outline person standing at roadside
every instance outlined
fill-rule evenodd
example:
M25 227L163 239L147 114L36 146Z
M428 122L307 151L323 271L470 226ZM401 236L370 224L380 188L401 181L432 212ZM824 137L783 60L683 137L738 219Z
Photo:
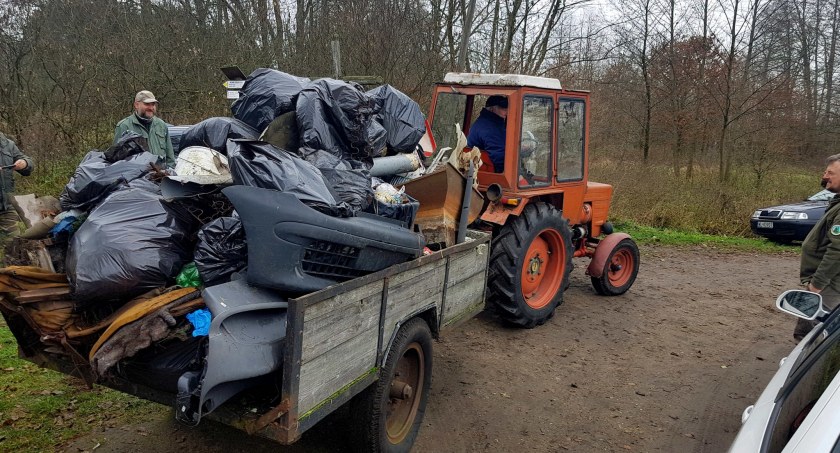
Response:
M22 153L14 141L7 138L4 134L0 133L0 167L0 191L2 191L2 205L0 205L0 235L3 241L20 233L19 224L21 220L11 201L15 186L13 170L24 176L31 174L33 167L32 159Z
M166 122L155 116L159 104L152 92L144 90L136 94L133 105L133 113L119 122L115 128L114 144L116 144L125 132L129 131L137 133L148 140L149 151L153 154L164 157L168 166L174 166L175 157Z
M823 306L827 311L831 311L840 305L840 197L836 194L840 192L840 154L835 154L826 159L827 166L822 178L822 185L835 195L830 201L825 213L818 223L811 230L803 242L800 267L800 279L806 290L821 294L823 301ZM800 340L818 323L799 318L793 333L795 339Z

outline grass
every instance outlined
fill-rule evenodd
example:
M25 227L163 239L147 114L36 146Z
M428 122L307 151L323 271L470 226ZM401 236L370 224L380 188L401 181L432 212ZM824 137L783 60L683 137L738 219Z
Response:
M800 245L781 245L762 238L750 238L737 236L715 235L664 228L657 228L638 224L632 221L624 220L613 220L615 231L626 232L639 244L655 244L675 246L691 246L695 245L708 246L726 250L772 253L793 252L800 253Z
M63 443L98 427L118 426L126 420L140 416L155 404L99 386L89 391L82 381L59 373L41 368L31 363L17 358L17 343L4 322L0 317L0 398L0 451L34 452L51 451Z

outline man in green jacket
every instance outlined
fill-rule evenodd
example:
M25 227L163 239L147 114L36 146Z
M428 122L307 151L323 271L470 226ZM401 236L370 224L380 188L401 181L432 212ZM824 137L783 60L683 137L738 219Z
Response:
M13 170L27 177L33 170L32 159L22 153L15 143L0 132L0 187L2 202L0 206L0 234L3 240L20 233L19 224L20 218L10 201L15 187Z
M167 126L161 119L155 116L158 105L158 101L150 91L144 90L137 93L133 104L134 112L119 122L115 128L114 145L118 142L122 135L127 131L135 132L148 140L149 149L151 153L166 158L166 166L175 166L175 157Z
M835 194L840 193L840 154L835 154L826 159L827 167L823 175L822 182L825 188L836 195L831 199L824 215L808 234L802 245L800 272L801 283L807 290L821 294L824 308L828 311L835 309L840 303L840 198ZM798 340L805 336L817 323L800 318L797 322L794 332L794 338Z

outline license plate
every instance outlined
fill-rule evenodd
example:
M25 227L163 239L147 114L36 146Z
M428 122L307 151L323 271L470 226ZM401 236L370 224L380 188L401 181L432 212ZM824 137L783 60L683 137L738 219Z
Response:
M760 222L757 222L757 227L763 229L772 229L773 227L773 222L762 221L758 221Z

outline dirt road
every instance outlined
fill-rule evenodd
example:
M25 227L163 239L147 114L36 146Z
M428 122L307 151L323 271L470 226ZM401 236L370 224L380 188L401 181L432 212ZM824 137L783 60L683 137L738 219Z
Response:
M432 394L415 452L499 451L576 452L614 451L711 452L725 451L739 427L742 410L756 398L777 367L779 359L793 348L793 319L774 310L775 296L797 284L798 256L794 253L775 255L723 252L707 248L643 247L642 268L635 286L624 297L604 298L595 295L582 268L576 269L564 304L546 325L529 331L502 327L492 316L484 314L449 332L436 344ZM208 421L193 430L176 424L169 409L161 406L159 411L134 424L95 432L64 447L68 451L118 452L342 451L339 422L330 419L308 432L298 444L284 448Z

